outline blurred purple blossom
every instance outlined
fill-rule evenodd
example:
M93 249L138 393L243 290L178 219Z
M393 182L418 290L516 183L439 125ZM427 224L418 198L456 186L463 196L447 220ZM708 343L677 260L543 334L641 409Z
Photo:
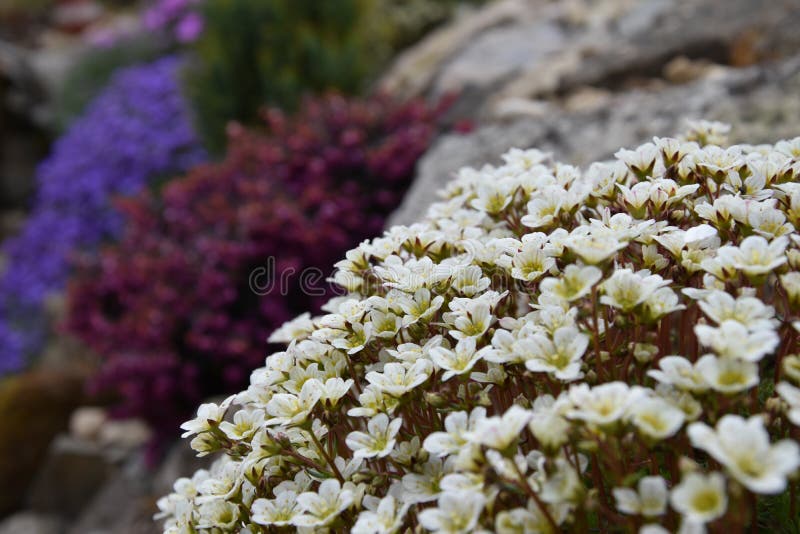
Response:
M184 43L191 42L197 39L202 31L204 26L202 17L196 10L200 0L158 0L146 10L143 16L144 28L149 31L171 31L178 42Z
M54 145L51 155L37 169L37 193L29 219L20 234L2 244L7 266L0 276L0 374L22 367L26 359L40 348L47 330L44 305L48 296L61 290L66 280L73 255L77 252L91 252L104 240L117 236L121 229L121 216L111 204L116 195L132 195L149 183L183 172L206 157L192 128L188 109L180 92L177 78L181 60L175 57L168 57L149 64L127 68L117 73L108 86L86 111Z

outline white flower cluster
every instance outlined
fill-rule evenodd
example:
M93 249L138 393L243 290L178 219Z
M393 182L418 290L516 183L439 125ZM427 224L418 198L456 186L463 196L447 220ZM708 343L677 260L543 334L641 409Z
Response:
M796 520L800 431L800 357L797 352L800 303L800 138L771 145L720 147L728 130L718 123L697 122L683 138L661 138L581 171L536 150L511 150L501 166L462 170L422 223L397 227L353 250L338 265L334 280L350 293L332 300L321 317L302 316L276 331L271 340L289 344L252 374L251 387L219 404L206 404L183 427L198 453L224 452L211 469L175 483L175 492L159 501L166 533L311 531L394 532L619 532L740 532L757 524L776 531Z

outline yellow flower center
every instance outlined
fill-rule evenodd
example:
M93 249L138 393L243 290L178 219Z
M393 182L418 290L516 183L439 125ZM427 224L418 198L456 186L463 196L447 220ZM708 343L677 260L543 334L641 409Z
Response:
M705 489L694 494L691 501L692 507L697 511L703 513L711 512L718 508L720 503L720 497L718 493L712 489Z

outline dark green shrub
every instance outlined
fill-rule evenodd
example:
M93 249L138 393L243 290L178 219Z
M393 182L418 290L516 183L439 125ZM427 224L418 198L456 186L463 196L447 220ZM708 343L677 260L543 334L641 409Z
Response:
M304 93L318 93L334 89L347 94L358 92L374 68L363 31L359 29L369 10L365 0L206 0L202 10L206 25L204 33L195 45L196 62L186 73L186 87L196 113L196 126L212 149L220 152L225 142L225 126L229 120L252 124L262 106L271 105L293 110Z

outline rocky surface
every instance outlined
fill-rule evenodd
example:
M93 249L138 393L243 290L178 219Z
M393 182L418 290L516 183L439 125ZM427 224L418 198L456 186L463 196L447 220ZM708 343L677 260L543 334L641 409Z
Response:
M411 81L429 80L421 84L405 83L404 63L426 56L428 42L410 50L383 82L411 94L435 94L450 88L464 91L455 110L472 114L481 126L469 135L448 135L440 139L419 163L417 180L388 224L408 224L418 219L436 198L435 194L461 166L498 162L501 154L512 147L535 147L553 152L560 160L579 165L610 157L620 147L642 143L654 136L669 136L684 130L686 119L706 118L734 124L733 138L763 143L800 135L800 54L800 34L790 29L800 18L798 2L773 1L767 10L759 0L677 0L609 0L548 2L544 0L501 0L455 24L473 27L478 19L491 20L495 23L469 35L449 58ZM485 77L479 76L480 64L487 64ZM436 38L456 33L452 26Z
M760 0L497 0L484 8L462 16L401 55L379 84L384 88L408 96L423 94L434 95L453 90L464 92L467 102L461 108L482 119L504 113L508 99L526 99L560 95L588 86L615 88L639 82L642 77L660 75L669 61L681 56L735 66L744 66L793 53L800 44L800 35L795 29L800 21L800 11L796 0L771 0L768 7Z
M175 444L161 463L157 467L148 466L145 461L141 430L130 425L107 420L104 413L95 408L77 410L70 423L71 433L61 433L53 442L39 468L35 481L27 491L23 491L24 508L0 521L0 534L158 534L162 530L152 517L157 510L156 500L170 491L175 480L208 465L208 459L197 459L184 440ZM116 441L108 441L108 433L102 429L118 426Z

